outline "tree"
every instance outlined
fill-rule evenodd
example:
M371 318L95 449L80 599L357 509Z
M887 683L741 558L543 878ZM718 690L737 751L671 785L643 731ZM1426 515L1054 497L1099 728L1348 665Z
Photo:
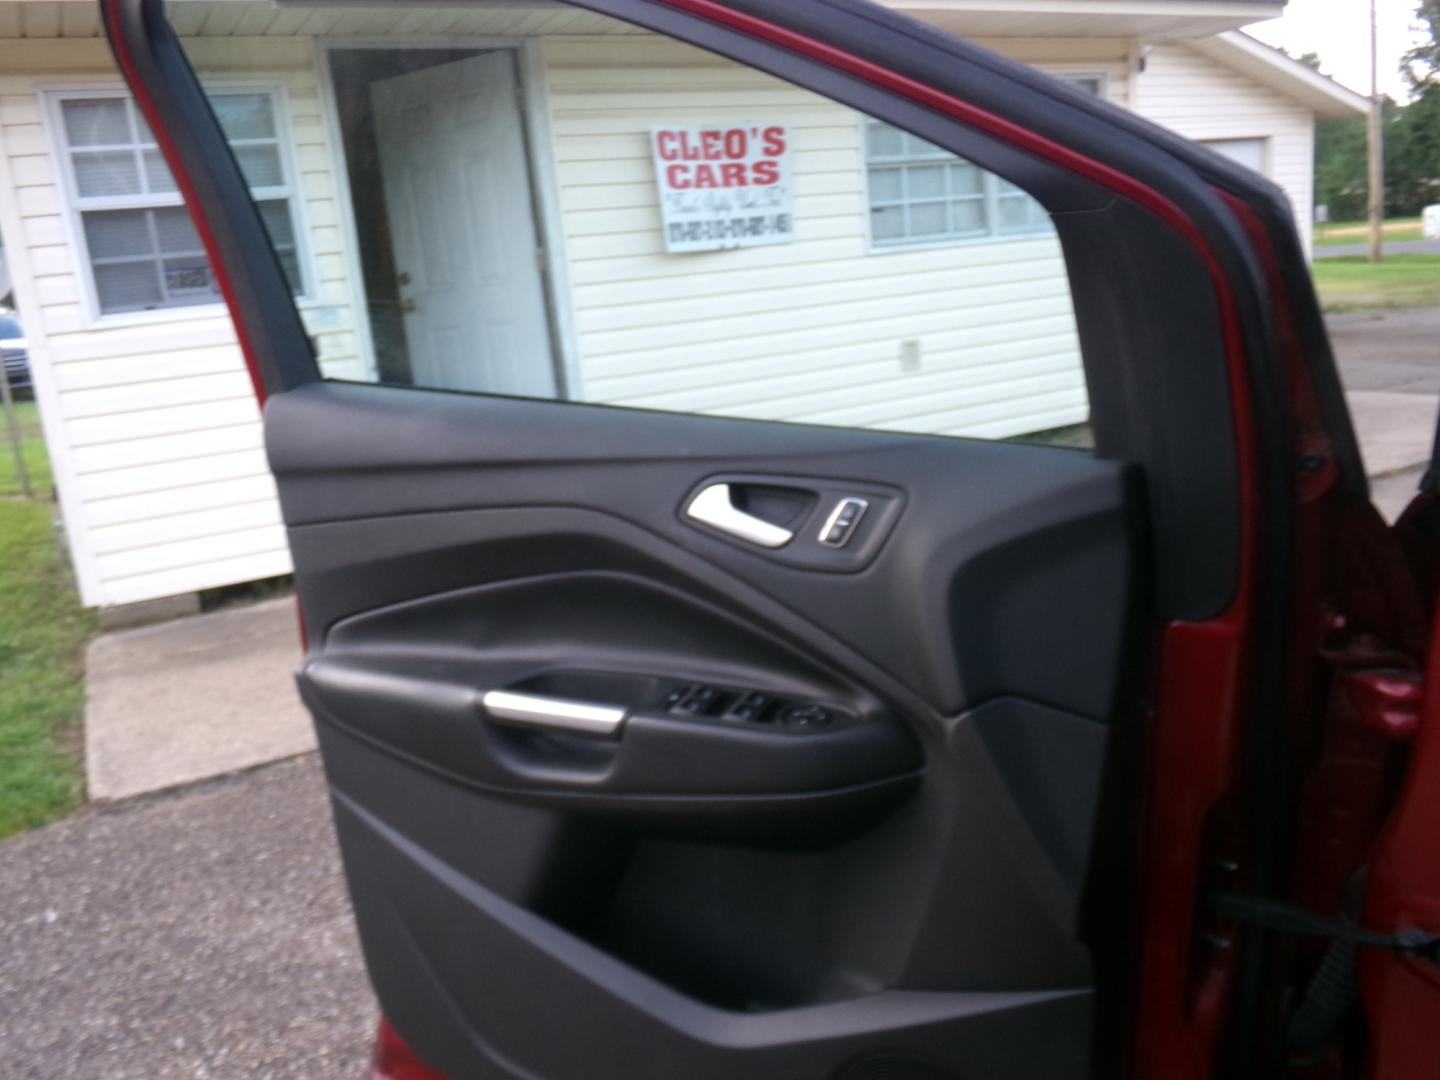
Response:
M1426 35L1424 40L1406 53L1401 62L1401 69L1416 96L1433 86L1434 76L1440 69L1440 0L1420 0L1415 13L1415 19L1420 30Z
M1365 119L1357 116L1321 121L1315 126L1315 204L1327 206L1330 219L1344 221L1361 219L1366 212L1367 196Z
M1431 92L1419 95L1400 111L1395 121L1387 127L1386 166L1386 202L1397 216L1415 216L1425 207L1440 200L1440 91L1435 87Z
M1423 207L1440 199L1440 74L1440 0L1420 0L1415 12L1415 21L1424 38L1401 59L1401 70L1410 86L1413 97L1386 136L1395 143L1393 152L1387 152L1387 203L1393 204L1395 214L1417 215Z
M1387 98L1382 103L1387 213L1398 216L1415 216L1427 205L1440 201L1440 0L1420 0L1414 17L1425 38L1402 58L1401 69L1411 90L1411 102L1402 105ZM1317 123L1315 147L1315 197L1317 203L1329 206L1331 220L1357 220L1365 215L1368 185L1366 174L1365 121L1363 117L1350 117ZM1301 59L1317 67L1318 57L1308 56Z

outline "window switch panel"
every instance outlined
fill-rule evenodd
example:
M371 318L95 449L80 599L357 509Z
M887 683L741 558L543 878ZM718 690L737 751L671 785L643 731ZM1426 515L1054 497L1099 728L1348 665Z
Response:
M864 498L848 497L840 500L822 527L818 536L819 542L824 545L837 548L845 546L852 537L869 504Z

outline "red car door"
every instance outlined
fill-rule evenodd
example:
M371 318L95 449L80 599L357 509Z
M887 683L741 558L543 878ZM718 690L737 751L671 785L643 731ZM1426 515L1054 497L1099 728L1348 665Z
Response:
M1325 953L1274 912L1339 918L1395 789L1378 779L1342 859L1316 860L1312 814L1340 798L1327 780L1326 736L1345 722L1326 680L1374 674L1355 642L1385 640L1385 665L1418 664L1407 578L1374 514L1289 205L1267 181L1087 94L863 0L590 0L570 5L452 4L443 37L406 38L425 11L366 9L372 36L327 53L375 342L409 358L402 381L326 378L296 298L296 228L255 203L255 149L214 113L159 0L104 0L118 60L191 206L250 363L294 561L307 647L297 678L316 722L365 956L385 1015L384 1068L483 1078L964 1078L1280 1076L1287 1068L1358 1068L1367 1053L1350 1005L1292 1035ZM991 404L1000 371L1029 392L1041 428L1075 406L1058 388L1082 378L1090 449L974 438L1023 423ZM1013 345L1025 327L1074 352L1070 369ZM509 237L514 215L533 215L545 258ZM457 281L475 283L468 306L424 307ZM1373 750L1374 776L1403 770L1403 746ZM406 74L449 64L462 94ZM530 147L531 171L488 159Z

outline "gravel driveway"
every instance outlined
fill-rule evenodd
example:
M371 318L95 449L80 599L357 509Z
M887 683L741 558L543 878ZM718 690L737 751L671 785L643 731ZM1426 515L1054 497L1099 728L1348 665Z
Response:
M363 1080L375 1016L341 879L322 778L313 756L164 796L130 801L0 843L0 1073L8 1080L169 1080L182 1077L224 1080Z
M1389 391L1412 394L1440 394L1440 307L1368 310L1331 314L1325 319L1347 391Z

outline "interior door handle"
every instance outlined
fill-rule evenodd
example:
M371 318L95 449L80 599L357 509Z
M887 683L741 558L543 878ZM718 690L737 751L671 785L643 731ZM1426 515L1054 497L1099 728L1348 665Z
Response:
M500 690L489 690L482 696L482 703L491 719L520 726L598 736L613 736L618 734L628 714L624 707Z
M780 548L795 538L793 531L764 520L737 508L733 502L731 484L722 482L709 485L696 494L686 509L686 517L732 536L766 548Z

